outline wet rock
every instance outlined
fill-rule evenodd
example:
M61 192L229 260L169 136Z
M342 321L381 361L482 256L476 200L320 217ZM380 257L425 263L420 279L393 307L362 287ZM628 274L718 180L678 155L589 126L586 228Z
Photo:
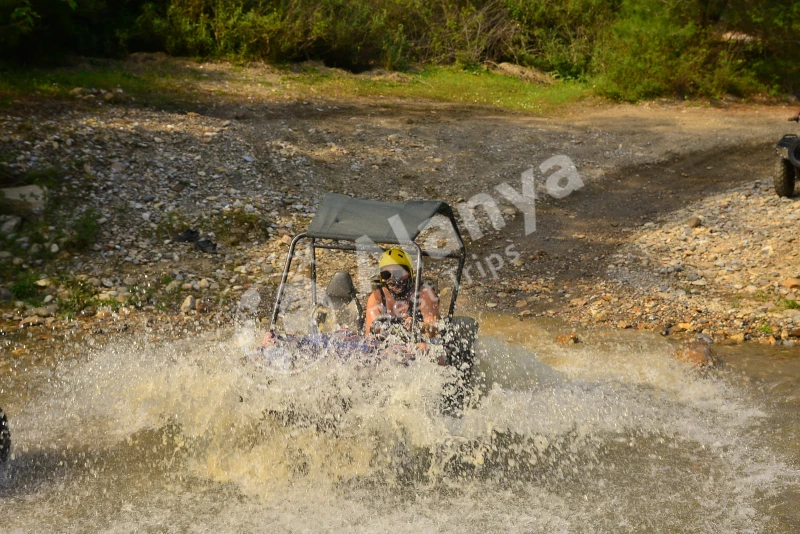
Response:
M713 351L711 349L711 345L707 342L703 340L695 340L687 342L681 347L677 349L675 355L678 360L690 364L699 368L703 368L716 366L718 362Z
M746 337L744 333L737 333L730 336L729 339L734 342L738 343L742 343L745 341Z
M195 297L190 295L186 297L182 304L180 308L181 312L186 313L190 311L195 309L196 303Z
M41 307L35 309L35 313L40 317L45 318L53 316L56 312L58 308L57 305L51 305L47 306Z
M575 332L567 334L560 334L556 337L555 342L562 344L575 344L580 342L579 336Z
M20 323L20 327L25 327L36 326L44 324L45 320L41 317L37 315L33 315L24 319Z

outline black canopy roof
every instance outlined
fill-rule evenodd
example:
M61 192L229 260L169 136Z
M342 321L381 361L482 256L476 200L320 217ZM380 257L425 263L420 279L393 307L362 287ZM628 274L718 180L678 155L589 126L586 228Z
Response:
M402 244L406 236L397 236L389 220L398 215L409 240L415 240L426 223L436 214L447 216L452 222L453 218L451 207L443 201L429 201L385 202L367 199L357 199L342 194L328 193L324 198L307 232L308 237L320 239L334 239L354 241L365 236L377 243Z

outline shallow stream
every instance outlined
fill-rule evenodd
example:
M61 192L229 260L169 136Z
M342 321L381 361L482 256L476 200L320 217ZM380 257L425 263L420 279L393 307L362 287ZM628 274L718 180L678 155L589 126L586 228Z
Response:
M633 331L580 331L582 343L564 346L553 341L561 325L490 316L481 319L482 392L477 405L458 417L442 414L440 392L447 373L435 365L418 360L407 367L389 363L365 370L355 364L323 361L302 373L261 376L241 362L247 350L240 334L214 333L174 342L156 342L130 336L96 346L85 339L36 360L1 346L0 404L12 419L13 459L0 469L0 529L4 532L460 532L800 532L800 350L751 345L716 349L725 366L704 375L671 357L675 347L659 336Z

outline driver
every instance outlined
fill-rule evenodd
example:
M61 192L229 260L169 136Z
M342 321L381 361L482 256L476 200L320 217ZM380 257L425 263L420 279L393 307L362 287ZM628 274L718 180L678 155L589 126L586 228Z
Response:
M382 327L386 326L385 322L375 319L387 317L393 322L401 324L410 331L414 320L412 316L414 290L413 268L408 254L399 248L391 248L383 253L379 262L380 286L369 297L366 309L366 334L379 335ZM439 319L439 300L433 288L423 284L420 288L417 319L422 321L422 331L430 337L434 337L439 332L436 324Z

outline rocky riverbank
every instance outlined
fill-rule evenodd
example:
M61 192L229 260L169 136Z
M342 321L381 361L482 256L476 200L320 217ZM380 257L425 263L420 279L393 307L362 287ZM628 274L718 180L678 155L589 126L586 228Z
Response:
M521 171L559 151L569 153L592 193L591 205L603 207L603 193L624 182L614 172L644 172L694 148L716 150L772 138L783 124L769 122L786 113L781 109L700 110L672 104L596 110L594 116L560 121L429 106L387 110L384 104L321 101L261 106L222 105L201 111L165 111L135 106L120 91L73 91L74 100L51 105L32 104L0 115L0 182L4 187L34 184L47 193L41 204L22 211L5 207L0 222L0 328L7 333L22 329L110 331L160 325L203 328L230 323L243 292L256 286L269 302L291 237L306 227L323 193L329 190L390 200L439 197L453 204L505 181L516 185ZM800 204L774 196L768 176L745 176L730 165L708 182L724 192L690 203L674 201L635 214L628 206L603 208L620 219L607 221L594 243L586 238L593 223L567 200L542 204L538 241L532 244L513 236L514 209L501 205L509 229L496 233L492 244L514 243L522 259L508 264L500 279L465 284L463 309L468 313L490 308L522 316L554 315L580 323L651 329L667 334L704 333L721 341L735 342L754 339L787 344L800 335L799 282L793 231ZM558 216L563 227L548 230L549 216ZM726 133L710 140L705 133L722 128ZM484 244L471 248L483 255Z
M769 180L756 180L750 183L700 201L672 213L657 223L646 223L620 251L611 257L606 270L607 279L592 297L568 299L568 306L560 315L585 323L605 323L622 328L636 327L654 329L666 335L701 332L720 341L740 342L753 339L768 343L794 344L800 336L800 268L796 219L800 216L800 200L777 197Z

